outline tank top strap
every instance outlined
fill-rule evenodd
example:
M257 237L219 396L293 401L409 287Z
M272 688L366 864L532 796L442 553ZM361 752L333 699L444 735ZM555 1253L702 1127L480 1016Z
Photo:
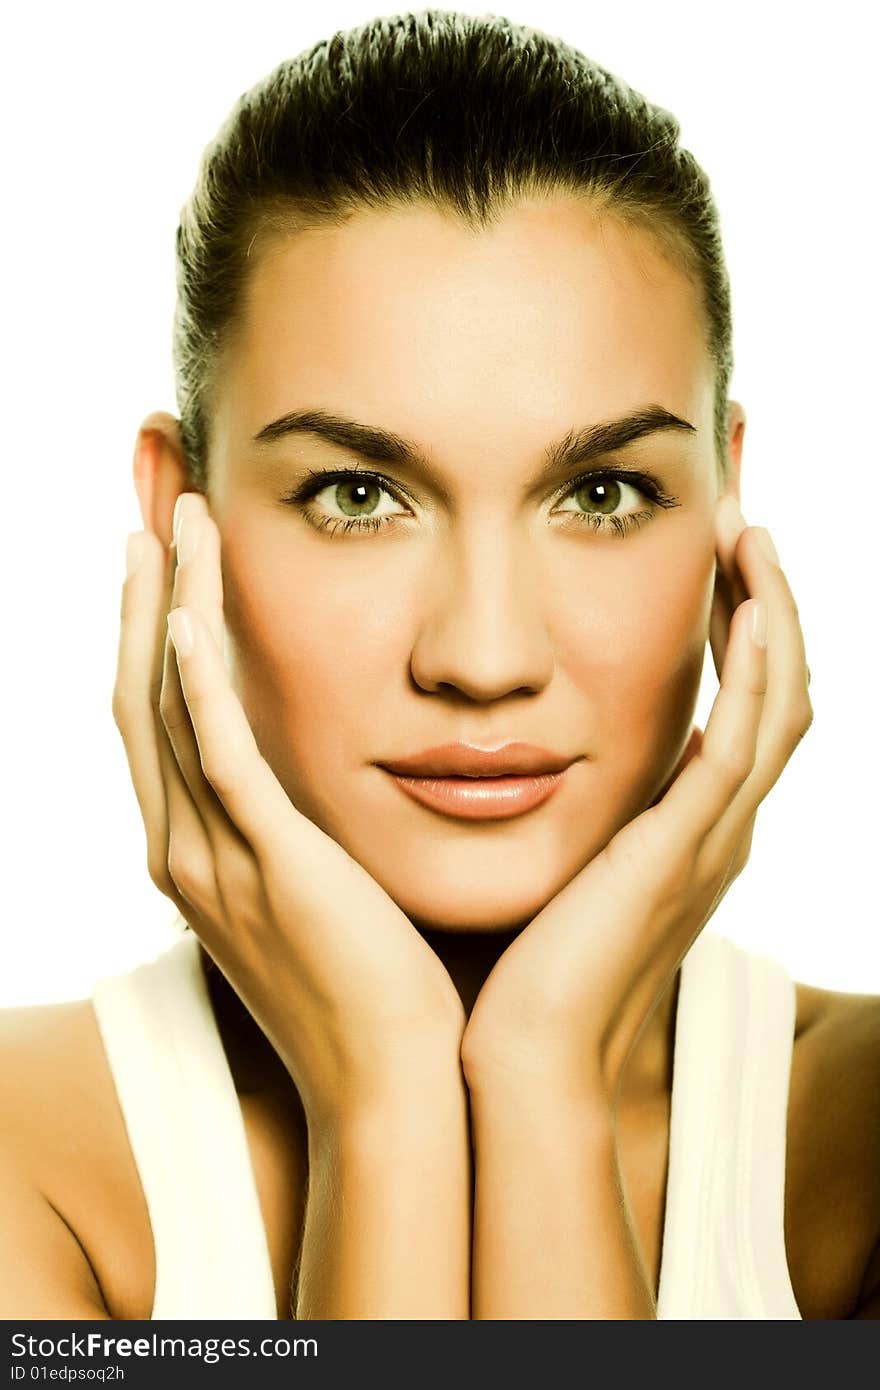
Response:
M800 1319L785 1253L784 1208L788 1097L796 1010L795 984L781 964L766 956L749 952L705 928L682 963L674 1042L669 1158L658 1308L659 1319Z
M241 1108L208 993L195 934L187 932L161 955L125 974L103 977L93 988L92 1001L149 1214L155 1250L156 1274L152 1319L277 1319L277 1311L270 1255Z

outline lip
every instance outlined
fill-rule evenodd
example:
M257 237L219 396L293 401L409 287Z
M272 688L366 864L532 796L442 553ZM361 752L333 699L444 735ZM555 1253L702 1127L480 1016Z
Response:
M562 783L566 769L577 759L558 755L533 745L513 742L494 750L459 743L438 746L411 757L378 764L392 777L403 792L422 805L446 815L468 820L505 819L524 814L547 801Z
M408 757L384 761L378 764L397 776L430 778L463 777L484 778L507 775L532 776L564 771L575 759L554 753L538 746L522 742L511 742L494 749L488 749L462 742L456 742L433 747Z

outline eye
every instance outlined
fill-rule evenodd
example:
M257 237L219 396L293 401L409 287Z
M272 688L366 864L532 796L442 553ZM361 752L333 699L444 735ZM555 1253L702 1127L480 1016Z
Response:
M355 474L346 475L313 493L310 500L314 503L320 503L325 514L336 519L344 518L349 519L378 518L394 514L394 508L389 508L387 502L396 503L393 494L373 477ZM382 505L382 498L386 499L386 506Z
M377 531L397 525L399 519L413 514L385 477L360 469L312 472L295 488L280 499L285 505L298 507L311 527L329 534ZM571 508L559 505L554 509L566 515L564 525L589 526L595 531L606 531L621 535L650 521L659 509L679 505L677 499L666 494L656 479L645 473L631 471L595 470L574 480L560 496L560 502L573 502Z
M358 469L309 472L301 484L280 499L286 505L298 507L311 526L332 535L338 532L375 531L395 523L395 519L409 513L382 476ZM395 510L389 503L397 505Z
M571 510L595 516L627 515L639 510L639 505L645 502L645 492L623 480L619 475L606 474L592 476L578 481L565 497L576 504Z
M660 509L679 506L677 499L665 493L657 480L648 474L626 470L592 471L574 480L559 500L573 502L573 507L557 507L565 516L564 526L589 527L595 532L606 532L620 537L650 522Z

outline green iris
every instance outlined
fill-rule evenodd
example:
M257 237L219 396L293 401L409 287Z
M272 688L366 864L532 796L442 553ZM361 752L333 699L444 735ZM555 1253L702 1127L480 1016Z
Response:
M378 503L382 490L375 482L359 480L350 480L337 485L334 495L334 499L346 515L356 516L364 514L358 508L363 507L368 499L361 495L353 501L343 500L345 492L349 490L357 494L375 494L368 511L373 511Z
M577 489L573 495L584 509L609 514L613 513L621 503L621 488L619 483L612 479L602 481L588 482Z

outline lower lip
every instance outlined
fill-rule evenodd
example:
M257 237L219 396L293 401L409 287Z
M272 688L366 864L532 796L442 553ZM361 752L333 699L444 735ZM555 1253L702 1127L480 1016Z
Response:
M534 776L511 775L478 778L464 777L441 777L421 778L404 776L388 772L403 792L421 804L447 815L470 820L503 819L515 817L533 809L547 801L561 783L565 774L564 770L557 773Z

